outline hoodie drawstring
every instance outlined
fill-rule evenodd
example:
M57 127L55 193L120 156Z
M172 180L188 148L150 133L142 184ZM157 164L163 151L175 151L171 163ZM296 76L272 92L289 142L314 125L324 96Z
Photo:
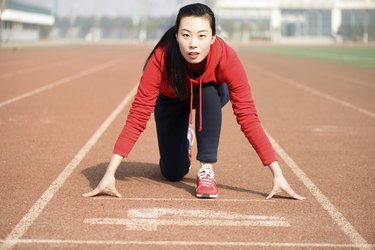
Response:
M203 131L202 130L202 81L200 77L199 82L199 132ZM192 119L193 101L193 82L191 79L190 84L190 124L192 124Z
M199 103L200 101L199 106L199 132L203 131L202 130L202 82L200 79L199 83L199 87L200 91L199 96Z
M190 117L189 121L191 125L192 123L192 117L193 101L193 85L191 81L190 84Z

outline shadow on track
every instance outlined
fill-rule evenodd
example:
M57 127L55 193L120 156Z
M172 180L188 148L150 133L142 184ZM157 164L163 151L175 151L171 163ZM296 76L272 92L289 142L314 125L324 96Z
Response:
M168 181L161 175L159 167L157 164L150 163L134 162L123 162L117 170L116 175L116 181L125 181L132 178L137 177L141 177L149 180L154 182L158 182L170 185L176 188L184 190L188 193L195 197L195 187L196 180L191 178L185 177L182 181L176 182L172 182ZM84 169L81 173L86 177L90 184L90 187L93 189L98 185L101 179L105 172L108 162L104 162ZM217 185L219 189L224 189L238 192L254 194L265 198L267 195L267 193L246 189L244 188L225 185L218 183ZM275 196L275 198L284 198L286 197L280 196Z

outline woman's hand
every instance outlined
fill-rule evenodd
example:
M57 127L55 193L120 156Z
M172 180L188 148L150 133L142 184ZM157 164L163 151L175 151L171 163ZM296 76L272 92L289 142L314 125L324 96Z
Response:
M273 186L272 190L266 198L266 199L270 199L276 194L281 192L285 192L286 193L293 198L297 200L302 200L306 199L306 198L299 195L292 189L283 175L280 167L278 163L274 162L269 165L269 167L273 175Z
M96 188L90 192L82 194L82 196L86 197L90 197L95 196L99 194L104 193L116 196L116 197L120 198L122 197L120 193L117 190L115 186L115 179L114 175L106 174L105 174L100 182Z
M82 195L82 196L87 197L91 197L99 194L102 193L113 195L120 198L122 197L120 193L116 190L115 185L115 173L123 158L121 155L113 154L112 158L107 168L106 172L102 178L100 182L96 188L90 192L83 194Z

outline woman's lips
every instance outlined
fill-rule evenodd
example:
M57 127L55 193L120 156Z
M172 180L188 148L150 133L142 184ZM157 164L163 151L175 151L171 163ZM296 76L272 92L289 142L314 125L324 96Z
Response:
M191 52L187 54L189 55L189 57L193 59L194 59L198 58L199 54L200 53L195 52Z

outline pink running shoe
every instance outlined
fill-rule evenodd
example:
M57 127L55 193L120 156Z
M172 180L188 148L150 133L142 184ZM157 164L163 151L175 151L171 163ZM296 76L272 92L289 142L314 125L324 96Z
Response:
M218 189L216 185L216 181L214 178L214 173L212 169L213 168L205 167L207 168L201 167L197 175L197 180L196 197L201 198L214 198L218 197Z
M187 138L189 142L189 146L188 151L190 163L192 162L192 148L194 144L195 140L195 134L193 130L194 129L188 128Z

